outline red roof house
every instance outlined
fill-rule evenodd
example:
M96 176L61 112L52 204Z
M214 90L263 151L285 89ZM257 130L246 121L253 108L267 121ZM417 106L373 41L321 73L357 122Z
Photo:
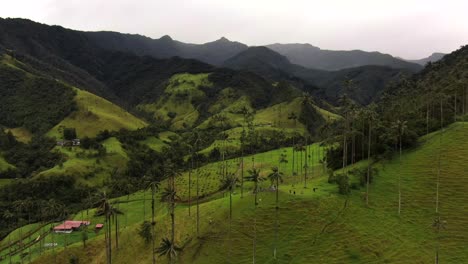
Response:
M75 230L79 229L82 225L86 226L90 225L90 222L88 221L80 221L66 220L68 221L64 221L63 224L61 224L57 226L54 227L54 232L59 233L70 233Z

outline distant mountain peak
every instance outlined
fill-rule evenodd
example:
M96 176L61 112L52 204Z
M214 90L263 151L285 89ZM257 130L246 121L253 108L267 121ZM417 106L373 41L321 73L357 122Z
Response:
M169 35L165 35L161 37L160 40L163 41L173 41L173 40Z
M222 37L215 42L232 42L230 40L223 36L224 37Z
M428 57L416 60L407 60L407 61L419 64L423 66L430 62L435 62L443 58L446 54L439 52L434 52Z

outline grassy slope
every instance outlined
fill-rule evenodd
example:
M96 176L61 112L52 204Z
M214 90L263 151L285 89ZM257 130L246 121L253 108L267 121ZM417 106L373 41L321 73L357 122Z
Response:
M128 156L123 149L120 142L115 138L110 138L102 142L107 151L104 157L95 157L96 151L92 150L85 150L80 148L64 147L55 147L54 151L58 151L64 154L67 158L62 167L58 165L39 174L40 175L48 176L59 175L70 175L76 177L79 181L96 186L102 185L103 181L107 179L114 169L124 169L128 160Z
M96 135L101 131L106 129L111 131L123 129L134 130L146 126L145 122L137 118L116 105L102 98L83 90L76 89L77 94L75 98L78 106L78 110L74 112L48 132L47 135L58 139L62 137L62 131L63 127L71 127L75 128L79 137L87 136L92 137Z
M29 143L32 138L32 133L25 128L21 127L16 128L6 129L6 131L10 131L15 137L18 141L25 143Z
M8 163L4 158L4 157L1 156L1 153L0 155L0 172L3 171L8 170L10 168L14 169L14 166Z
M285 102L266 108L257 111L254 117L254 123L256 126L256 130L260 132L262 136L268 136L274 131L282 131L287 137L291 137L295 133L299 133L303 135L307 134L305 126L298 121L296 123L288 117L290 113L295 113L298 117L301 112L301 98L297 98L289 102ZM242 114L234 114L230 111L237 105L244 106L244 102L241 97L240 102L235 102L231 107L227 108L221 112L229 118L231 126L236 126L226 131L229 141L224 146L222 141L218 140L206 148L200 151L201 154L208 154L215 148L223 149L225 146L227 150L237 151L236 150L240 149L240 138L242 130L242 126L244 122ZM326 120L330 122L340 118L339 116L328 111L315 106L318 111L324 118ZM207 127L211 119L211 117L199 126L201 129ZM245 105L250 108L250 103Z
M194 100L205 97L205 93L198 89L201 86L209 87L212 85L208 80L208 74L192 74L185 73L172 76L165 90L165 93L158 102L138 105L138 108L147 112L154 113L155 117L166 121L171 120L167 113L175 113L176 115L171 121L171 129L181 129L185 126L192 127L199 117L199 113L195 106L191 103ZM180 95L186 95L185 97Z
M438 134L434 133L422 139L420 147L405 152L402 161L401 174L403 182L403 202L402 217L397 217L397 189L399 166L398 159L378 164L380 172L370 190L370 208L366 207L362 198L363 190L354 190L349 197L337 195L336 186L328 184L324 175L312 179L312 186L319 188L317 192L296 186L296 195L289 193L294 176L288 176L280 191L280 227L278 244L278 258L281 263L405 263L430 263L434 260L435 235L431 225L435 215L435 171L439 142ZM253 196L247 192L241 200L238 187L234 196L234 218L230 234L228 222L228 199L220 194L214 195L217 199L201 204L201 238L194 238L195 207L189 218L187 205L178 205L176 215L177 241L185 249L179 257L180 263L220 263L232 260L236 263L250 263L252 254L253 218ZM468 161L468 123L456 123L446 130L443 140L442 157L442 170L440 190L440 215L448 224L441 234L440 259L445 263L463 263L468 257L468 252L465 247L468 230L467 208L465 202L468 180L466 173ZM150 247L144 245L136 233L137 226L142 220L142 192L130 196L130 203L120 204L122 210L127 213L129 226L121 229L120 249L113 263L151 263ZM274 241L274 192L260 192L260 206L256 209L257 229L257 263L274 263L272 252ZM104 259L102 236L92 242L88 250L81 250L79 243L67 249L68 253L57 255L60 260L67 261L70 254L75 254L87 263L101 263ZM158 239L169 234L169 220L165 206L157 202L157 233ZM255 159L266 167L269 160L274 162L279 152L257 155ZM51 263L51 254L36 260L36 263ZM149 203L146 202L146 220L149 216ZM184 187L178 186L179 192L184 193ZM366 166L364 161L356 166ZM321 172L317 166L316 177Z

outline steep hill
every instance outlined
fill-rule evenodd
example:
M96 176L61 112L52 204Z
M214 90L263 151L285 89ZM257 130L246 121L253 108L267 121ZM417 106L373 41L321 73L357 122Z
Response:
M58 123L76 108L73 99L75 92L70 88L56 80L46 76L39 75L29 66L21 62L16 60L8 54L3 54L0 58L0 124L9 128L23 127L28 130L38 133L44 133Z
M63 128L75 128L78 137L94 137L101 131L107 130L110 131L117 131L121 129L134 130L144 127L148 124L114 104L106 100L86 91L75 89L76 95L74 100L78 108L61 121L48 132L47 135L59 139L63 138Z
M325 50L313 46L309 44L272 44L266 46L269 48L287 57L291 62L305 67L332 71L368 65L386 66L392 68L401 69L405 69L413 71L417 71L422 68L420 65L402 60L394 57L388 54L383 54L379 52L369 52L358 50L345 51Z
M306 190L302 186L301 177L291 175L290 166L285 166L285 181L280 187L278 235L275 235L275 192L269 191L270 182L260 183L264 191L259 193L259 206L254 210L250 184L245 186L244 198L240 198L240 186L236 187L233 197L233 223L229 225L229 194L215 194L200 204L200 236L196 237L196 206L192 203L192 216L188 215L188 204L178 204L176 211L176 241L183 248L178 257L179 263L219 263L235 258L237 263L249 263L252 259L253 236L256 236L256 261L264 263L273 262L273 250L276 245L279 262L298 263L310 263L311 259L326 263L405 262L410 258L415 262L432 262L439 242L439 258L446 263L462 263L468 256L464 248L465 238L468 234L466 214L463 198L468 187L468 179L464 173L467 162L467 123L458 123L445 130L443 137L443 146L439 142L439 134L435 133L421 139L419 147L403 153L401 166L397 158L377 164L379 172L370 188L370 206L366 207L362 197L363 189L357 186L348 197L337 194L337 185L327 183L327 177L322 171L318 155L314 155L311 161L313 175ZM124 214L120 218L121 228L119 240L119 250L113 250L115 263L125 263L136 260L140 263L151 263L151 246L145 244L136 232L144 219L150 219L150 203L142 203L143 193L138 193L117 199L128 202L118 204ZM81 234L77 232L71 235L56 235L55 240L59 245L54 254L50 249L41 257L36 258L39 250L39 244L32 249L34 263L50 263L54 258L64 262L74 255L86 263L101 263L105 260L104 234L93 235L85 250L81 244ZM447 225L438 236L432 227L435 217L435 160L439 147L442 147L442 173L440 179L440 217ZM156 209L156 232L158 241L170 232L170 218L165 204L158 202ZM276 164L280 154L285 153L290 161L291 149L284 149L256 155L257 166L266 174L271 166ZM403 180L402 194L403 206L401 218L397 213L397 185L399 172ZM220 181L212 174L207 178L206 174L200 178L205 187L216 189ZM177 182L177 190L185 195L188 175L184 173ZM102 218L94 217L91 210L89 217L93 223L103 222ZM217 170L218 165L214 164L204 167L203 171ZM237 163L229 160L230 168L236 171ZM62 249L65 239L74 244ZM320 154L320 149L315 145L310 148ZM82 214L78 213L74 219L82 219ZM365 162L354 165L366 167ZM352 178L352 182L359 182L359 178ZM51 237L47 236L45 242L51 242ZM166 257L157 256L159 261Z

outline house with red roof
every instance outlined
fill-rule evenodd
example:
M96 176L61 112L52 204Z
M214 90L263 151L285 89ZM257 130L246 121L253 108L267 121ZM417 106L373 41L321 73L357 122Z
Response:
M57 226L56 225L53 229L55 233L71 233L76 230L77 230L82 226L86 226L90 225L90 222L88 221L82 221L66 220L61 224Z

